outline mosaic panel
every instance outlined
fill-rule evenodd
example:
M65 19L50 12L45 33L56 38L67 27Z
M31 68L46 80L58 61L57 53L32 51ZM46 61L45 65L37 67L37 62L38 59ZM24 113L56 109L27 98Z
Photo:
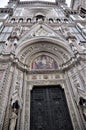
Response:
M58 66L55 60L52 58L46 55L42 55L38 57L32 62L32 67L31 65L32 70L37 70L38 69L42 70L53 69L58 69Z

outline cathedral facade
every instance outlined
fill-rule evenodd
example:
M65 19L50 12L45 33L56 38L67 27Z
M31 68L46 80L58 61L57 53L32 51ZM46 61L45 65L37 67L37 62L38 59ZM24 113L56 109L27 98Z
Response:
M86 16L85 1L83 1L83 4L80 4L81 0L77 5L77 0L71 3L71 8L68 8L64 0L56 0L55 2L43 1L29 1L13 0L9 0L8 5L4 8L0 8L0 130L86 130Z

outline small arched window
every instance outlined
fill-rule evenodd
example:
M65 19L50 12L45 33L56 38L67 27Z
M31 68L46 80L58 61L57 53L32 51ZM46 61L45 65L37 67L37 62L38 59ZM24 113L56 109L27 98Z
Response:
M59 24L61 21L58 17L56 20Z
M68 19L64 19L64 22L67 23L68 23Z
M27 22L31 23L31 18L27 18Z
M14 23L15 22L15 18L12 18L11 21L11 23Z
M45 17L46 16L41 15L37 15L36 17L36 21L40 20L44 21Z
M23 22L23 18L20 18L19 21L20 23Z
M49 18L49 22L52 23L53 23L53 19L51 18Z

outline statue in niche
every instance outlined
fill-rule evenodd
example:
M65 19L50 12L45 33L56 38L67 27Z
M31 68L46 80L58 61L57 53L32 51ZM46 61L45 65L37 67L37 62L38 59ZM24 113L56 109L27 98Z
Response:
M18 116L17 113L17 109L15 107L12 112L10 117L10 121L9 130L15 130L17 120Z
M82 97L80 97L80 99L79 103L82 108L83 115L86 122L86 99L85 99Z
M18 91L16 89L12 95L11 102L11 112L12 110L10 118L9 130L15 130L16 124L17 124L18 114L19 109L21 109L21 101L19 97Z

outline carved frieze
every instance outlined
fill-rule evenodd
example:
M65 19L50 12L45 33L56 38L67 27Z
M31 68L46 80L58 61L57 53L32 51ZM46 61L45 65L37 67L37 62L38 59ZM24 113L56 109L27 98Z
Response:
M46 74L32 74L28 75L28 81L32 81L36 80L34 81L38 80L40 81L43 80L50 80L54 79L52 80L64 79L64 76L59 74L53 74L55 73L50 74L49 72Z
M57 56L60 61L60 57L62 61L62 55L63 57L65 60L65 61L69 59L70 59L68 53L69 52L67 52L58 46L54 45L50 43L45 43L47 42L43 43L42 41L40 45L40 43L36 43L31 45L26 48L20 56L20 60L22 61L26 60L24 59L27 58L27 55L29 59L31 56L32 55L36 53L40 54L37 52L43 52L44 51L48 53L49 51L51 53L52 51L52 54Z

